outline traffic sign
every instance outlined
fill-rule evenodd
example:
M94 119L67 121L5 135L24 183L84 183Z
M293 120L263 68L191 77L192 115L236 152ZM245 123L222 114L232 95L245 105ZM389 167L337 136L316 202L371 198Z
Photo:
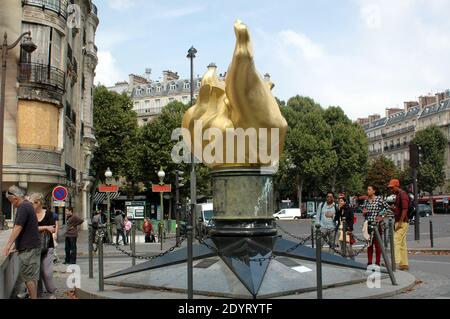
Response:
M100 185L99 188L99 192L102 193L117 193L119 188L118 186L112 186L104 185Z
M152 192L158 193L159 192L165 192L170 193L172 190L172 186L171 184L168 184L164 185L152 185Z
M68 195L68 189L62 186L58 186L54 188L52 194L54 200L59 201L65 201Z

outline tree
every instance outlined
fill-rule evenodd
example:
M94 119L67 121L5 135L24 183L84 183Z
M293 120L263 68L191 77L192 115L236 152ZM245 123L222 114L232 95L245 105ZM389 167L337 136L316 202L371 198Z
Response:
M97 182L104 179L104 173L108 167L113 171L114 175L124 177L128 180L134 181L138 180L140 176L139 171L136 167L135 156L138 128L136 114L132 109L132 102L128 96L109 91L105 86L98 86L94 88L94 101L93 118L98 146L94 152L92 163L92 168ZM92 191L95 192L96 184Z
M433 191L444 184L445 178L444 168L445 164L445 149L446 151L448 141L438 126L432 125L423 130L419 131L412 142L419 146L420 154L420 163L418 171L418 182L419 188L429 193L432 202Z
M173 130L181 127L183 115L189 106L179 102L173 102L164 107L163 111L154 119L143 127L140 133L139 141L139 147L141 150L139 157L140 168L142 172L143 179L147 181L148 189L151 188L151 182L158 183L157 173L162 166L166 174L165 181L174 183L175 179L175 171L180 170L184 172L184 184L188 185L190 177L189 174L191 165L187 163L176 164L171 157L172 150L178 142L171 139ZM208 197L211 193L210 180L208 168L201 164L197 166L197 193ZM180 190L183 197L189 194L187 186Z
M297 96L292 98L287 102L287 106L282 107L282 112L289 125L285 146L287 166L292 173L297 187L297 197L300 206L302 202L302 193L305 185L313 184L323 177L336 165L337 159L336 153L332 148L332 132L330 127L323 118L323 110L320 105L310 98L306 97Z
M351 194L360 193L363 191L364 177L367 169L368 153L368 144L367 137L361 126L354 123L348 118L340 107L330 107L324 111L324 119L330 127L332 131L332 147L337 156L337 160L331 169L327 183L332 191L342 191Z
M390 194L387 188L390 180L396 176L397 170L395 165L393 161L387 158L383 155L381 155L372 162L369 165L366 182L366 186L371 185L375 186L379 189L382 194L386 195Z

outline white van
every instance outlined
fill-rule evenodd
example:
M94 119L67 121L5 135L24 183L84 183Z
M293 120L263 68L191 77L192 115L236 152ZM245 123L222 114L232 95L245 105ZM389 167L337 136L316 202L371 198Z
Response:
M197 207L196 218L197 216L197 221L201 222L201 225L203 233L205 234L207 233L207 229L211 227L212 225L212 219L214 216L213 203L205 203L203 204L198 204Z
M284 209L272 215L277 220L288 220L301 219L301 209L299 208L291 208L287 209Z

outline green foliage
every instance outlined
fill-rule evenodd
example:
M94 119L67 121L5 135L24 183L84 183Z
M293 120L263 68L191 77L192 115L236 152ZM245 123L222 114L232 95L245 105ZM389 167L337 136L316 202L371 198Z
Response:
M136 114L132 109L132 102L125 94L121 95L110 91L104 86L99 86L94 89L94 104L93 115L94 125L98 146L95 151L92 163L92 168L95 174L98 178L103 179L105 170L110 167L115 177L123 176L127 178L127 180L136 181L140 179L140 174L136 160L136 149L138 129Z
M383 155L381 155L369 164L365 186L372 185L378 187L381 193L385 195L389 195L389 191L387 188L390 180L396 177L397 171L396 167L393 161L389 159Z
M444 184L445 178L444 168L445 162L445 149L446 151L448 141L438 126L432 125L423 130L417 132L413 142L419 146L421 158L418 173L418 181L419 189L423 190L429 193L432 193L434 189Z

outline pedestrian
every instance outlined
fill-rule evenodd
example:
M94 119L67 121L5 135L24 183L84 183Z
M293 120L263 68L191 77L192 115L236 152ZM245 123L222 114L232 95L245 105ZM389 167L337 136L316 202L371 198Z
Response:
M321 226L321 231L326 242L328 242L331 251L335 248L336 234L337 227L336 222L336 216L338 212L338 207L335 201L334 193L330 191L326 196L326 202L321 203L318 208L318 211L316 215L316 223ZM324 243L322 240L322 246Z
M13 230L2 253L6 256L14 252L18 252L19 266L19 279L25 283L29 295L31 299L37 299L37 283L39 279L40 269L41 247L41 242L39 233L38 222L32 203L25 199L25 195L23 190L16 186L11 186L6 193L6 197L17 210L16 213ZM15 243L15 249L13 246Z
M101 211L97 210L95 213L94 217L93 215L91 226L92 224L91 231L91 237L93 242L92 243L94 246L94 250L95 252L97 251L97 247L98 237L97 239L98 229L103 225L103 220L101 215Z
M368 266L373 265L373 258L374 246L375 248L375 253L376 257L375 264L380 267L381 257L381 243L379 243L375 235L374 227L377 227L381 237L383 233L383 221L385 213L389 210L389 206L380 195L378 187L370 184L367 188L367 192L368 198L364 202L362 206L362 213L369 226L373 226L368 228L368 232L370 236L367 252L368 258Z
M116 227L116 245L119 245L119 235L121 235L123 240L123 244L126 245L127 245L127 240L124 232L125 230L124 220L121 211L116 211L116 215L114 219L114 220Z
M68 218L67 218L65 238L65 260L64 264L76 264L77 252L77 246L78 228L84 221L84 220L75 215L72 207L67 207L67 214Z
M335 217L335 222L337 223L339 231L339 239L341 250L341 254L346 257L350 257L354 260L353 248L352 250L353 240L353 230L354 216L353 211L348 204L346 196L340 196L339 200L339 204L338 212ZM345 237L345 245L344 242L344 235ZM345 229L344 229L344 221L345 223Z
M409 205L409 197L407 193L400 188L400 181L397 179L392 179L389 184L388 187L392 193L396 195L395 204L390 208L394 212L395 218L395 231L394 235L395 255L395 260L399 270L408 271L409 267L407 244L407 235L409 227L408 209Z
M145 242L148 243L155 242L155 238L153 228L153 226L151 222L148 218L146 218L143 225L143 232L145 236Z
M124 223L125 227L125 231L128 244L130 241L130 235L132 224L130 220L129 220L127 216L125 216Z
M50 295L50 299L56 299L55 292L56 294L56 287L53 278L53 264L54 239L53 235L56 231L56 227L52 211L43 209L43 195L39 193L35 193L30 196L35 212L37 219L38 219L39 231L41 235L41 248L40 271L40 278L38 284L38 296L41 297L43 296L44 285L46 290Z

